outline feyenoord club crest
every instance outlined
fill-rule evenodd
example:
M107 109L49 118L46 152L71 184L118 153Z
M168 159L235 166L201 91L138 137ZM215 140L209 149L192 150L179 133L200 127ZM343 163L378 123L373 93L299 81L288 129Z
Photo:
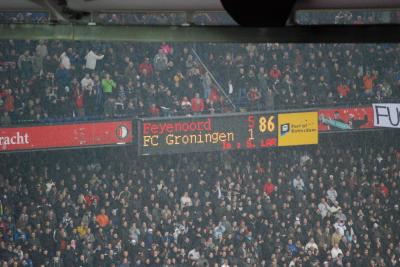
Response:
M116 129L116 137L119 139L125 139L127 137L128 133L128 129L127 127L123 125L119 125Z

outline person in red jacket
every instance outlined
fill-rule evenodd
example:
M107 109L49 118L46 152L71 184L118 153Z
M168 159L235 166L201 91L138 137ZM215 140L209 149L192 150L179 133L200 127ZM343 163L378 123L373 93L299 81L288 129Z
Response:
M384 183L380 183L379 187L380 193L385 197L383 198L387 198L389 195L389 190L387 186Z
M275 186L272 182L271 178L268 178L267 182L264 185L264 192L269 196L271 197L273 192L275 191Z
M350 90L349 86L344 83L345 82L341 81L338 86L337 89L338 95L339 93L339 98L342 99L347 97L350 91Z
M192 110L194 114L199 114L203 112L205 106L204 101L203 99L199 97L199 93L196 93L194 98L191 100L191 104Z
M90 191L85 195L84 196L84 200L86 208L88 208L93 205L95 201L97 206L97 203L98 205L100 199L99 196L95 195Z
M274 65L273 66L269 73L270 77L274 80L279 80L281 76L281 71L279 70L277 65L276 64Z
M150 105L149 112L150 116L153 117L159 117L160 115L160 110L155 103L153 103Z
M84 103L84 96L83 92L80 88L76 88L78 89L75 92L75 104L77 111L78 114L76 115L80 117L85 116Z
M146 57L144 61L139 66L139 70L140 74L146 77L151 76L153 73L153 67L149 60L150 59Z
M6 89L1 91L0 92L0 97L3 102L2 107L1 105L0 110L4 110L8 112L13 112L14 110L14 97L11 89Z
M372 72L372 75L368 70L363 78L364 88L364 90L365 94L370 95L372 94L374 87L374 82L377 78L376 71Z
M216 88L212 87L211 90L211 92L208 99L211 101L216 102L220 101L219 100L219 96L218 92Z

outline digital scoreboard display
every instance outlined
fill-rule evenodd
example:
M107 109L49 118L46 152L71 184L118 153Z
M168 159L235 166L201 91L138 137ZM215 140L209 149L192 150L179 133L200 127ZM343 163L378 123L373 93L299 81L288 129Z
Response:
M296 145L296 132L304 131L298 129L311 128L310 133L317 138L308 141L307 131L301 134L306 134L306 138L300 138L301 144L314 143L318 143L318 120L317 112L307 112L312 114L312 127L307 123L310 119L302 121L304 116L299 116L301 121L297 122L299 119L292 114L302 114L304 113L281 114L265 112L267 113L234 114L207 116L185 117L176 117L156 119L144 119L138 122L138 150L140 155L153 155L177 153L200 152L220 151L242 149L252 149L274 147L278 146L281 140L286 139L290 142L282 142L282 145ZM278 116L285 115L289 118L288 123L284 123L280 126L278 122Z
M143 155L174 153L197 152L204 152L224 150L243 149L252 149L264 147L272 147L277 146L277 118L275 114L251 114L241 115L236 115L185 117L167 119L151 120L145 120L139 123L139 132L141 136L139 147L139 153Z

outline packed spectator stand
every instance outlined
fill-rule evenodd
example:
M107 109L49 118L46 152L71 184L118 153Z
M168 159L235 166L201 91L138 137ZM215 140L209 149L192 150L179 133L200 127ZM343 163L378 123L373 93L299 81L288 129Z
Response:
M395 131L356 132L322 136L319 145L306 147L166 156L138 157L131 145L124 147L0 154L0 266L52 266L107 267L150 266L154 267L185 266L255 266L400 266L400 212L399 207L400 145ZM0 126L149 117L222 113L243 111L362 105L380 102L398 102L400 95L399 44L253 44L179 43L129 43L7 40L0 43ZM99 15L98 19L108 24L164 24L166 20L178 25L185 19L175 15L149 16L135 16ZM331 13L337 23L372 23L387 18L365 13ZM46 16L18 14L0 17L13 23L24 22L45 23L50 19ZM297 19L313 23L328 17L316 17L311 14ZM198 17L200 24L216 20L206 14ZM392 20L398 20L398 13L391 13Z
M197 44L183 43L122 43L10 40L0 42L1 49L0 60L0 121L1 125L24 123L87 120L121 117L163 116L218 113L248 110L267 110L312 107L324 105L354 105L398 99L400 74L396 67L399 62L399 44L226 44L204 43Z
M1 155L0 191L1 195L0 256L2 266L161 266L392 266L399 266L400 247L399 232L400 215L399 204L400 153L398 139L395 132L376 131L372 133L331 135L325 136L318 146L247 151L137 158L131 148L110 148Z
M223 11L215 11L213 12L195 12L189 15L185 12L159 12L151 13L147 12L123 13L100 13L93 19L97 24L116 25L181 25L188 26L189 24L196 25L238 25L229 15L229 14Z
M297 12L295 17L295 21L299 24L304 25L319 25L328 24L326 25L335 24L357 25L374 24L398 24L400 21L400 13L398 9L376 10L372 10L354 9L352 10L302 10Z

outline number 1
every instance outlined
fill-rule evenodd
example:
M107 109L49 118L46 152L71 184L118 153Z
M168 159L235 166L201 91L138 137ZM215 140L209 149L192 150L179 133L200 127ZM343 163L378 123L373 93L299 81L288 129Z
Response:
M250 135L249 140L254 140L254 136L253 129L248 129L249 133L249 137Z

